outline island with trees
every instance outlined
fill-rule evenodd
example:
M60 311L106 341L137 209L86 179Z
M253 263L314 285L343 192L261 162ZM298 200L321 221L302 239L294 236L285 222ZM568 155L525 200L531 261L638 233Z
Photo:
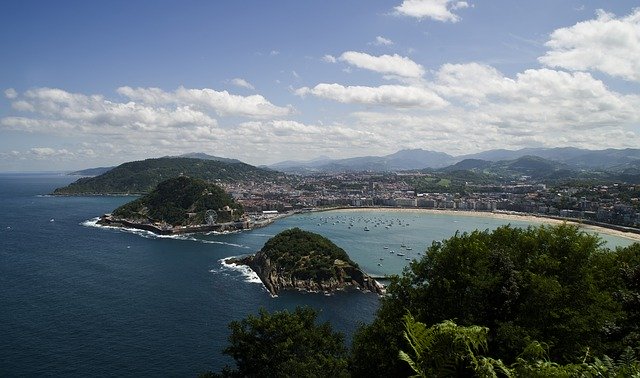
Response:
M351 287L380 294L383 294L383 287L359 268L357 264L350 259L345 251L323 236L297 228L293 228L282 232L267 241L260 251L253 255L242 258L229 259L228 263L247 265L258 275L267 289L273 295L277 295L282 289L295 289L313 292L323 292L328 293Z
M149 193L116 209L110 214L106 214L99 220L99 224L141 229L160 234L172 234L192 232L220 231L246 228L250 227L247 220L242 217L243 213L242 206L236 202L223 189L216 185L203 180L184 176L179 176L162 182L153 190Z

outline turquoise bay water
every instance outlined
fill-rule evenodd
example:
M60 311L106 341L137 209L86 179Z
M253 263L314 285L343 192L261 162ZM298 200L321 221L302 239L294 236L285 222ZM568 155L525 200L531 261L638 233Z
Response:
M365 271L375 275L398 273L410 262L405 259L418 257L432 241L450 237L457 230L492 229L506 222L500 219L405 212L383 212L339 211L305 214L283 219L265 228L243 233L220 235L189 235L176 238L162 238L147 234L92 227L91 219L129 201L132 197L57 197L45 196L55 188L73 181L73 177L49 174L0 174L0 350L0 376L45 374L58 376L103 375L132 376L137 375L192 376L207 370L218 370L231 361L220 353L227 344L227 322L256 313L261 306L272 311L306 305L316 308L322 321L329 321L348 338L360 323L371 321L378 306L377 295L350 291L329 295L289 292L272 299L260 283L253 282L240 271L225 267L222 258L251 253L259 249L268 238L287 228L298 227L324 235L346 250ZM606 236L609 245L629 245L631 240ZM513 226L526 226L530 223L510 221Z

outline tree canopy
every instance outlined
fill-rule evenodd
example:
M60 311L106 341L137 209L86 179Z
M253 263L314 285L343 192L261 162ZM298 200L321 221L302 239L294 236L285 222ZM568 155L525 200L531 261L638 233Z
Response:
M317 312L310 308L297 307L293 312L281 311L270 314L262 308L257 316L251 315L240 321L234 321L229 324L231 332L229 339L230 344L223 352L235 359L236 367L224 369L222 376L245 377L348 377L347 364L347 349L345 348L342 334L333 331L329 323L316 324Z
M318 234L297 228L293 228L282 232L268 240L262 248L262 252L282 270L291 273L292 277L303 279L316 279L320 280L332 277L336 274L336 259L343 264L348 264L358 267L355 263L351 261L346 252L328 239Z
M533 340L548 345L550 360L561 363L573 362L589 350L592 355L619 355L625 346L637 346L638 292L637 278L640 255L640 244L611 251L603 247L598 237L580 231L575 225L533 227L522 229L505 226L495 230L457 234L441 243L433 243L421 260L413 262L400 277L393 277L374 322L356 331L352 348L352 367L356 376L375 375L399 376L409 374L410 370L395 357L404 344L402 318L408 311L419 321L429 326L452 319L463 327L477 325L489 328L488 341L492 357L511 364ZM379 362L375 368L370 365L372 359Z

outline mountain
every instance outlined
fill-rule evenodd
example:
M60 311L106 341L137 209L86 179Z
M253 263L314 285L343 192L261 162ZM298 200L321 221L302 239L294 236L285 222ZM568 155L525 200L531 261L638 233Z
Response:
M91 177L100 175L114 168L113 166L109 167L99 167L86 169L72 172L68 173L68 175L73 176L84 176Z
M492 162L486 160L478 159L466 159L456 163L452 165L441 169L442 171L447 172L459 171L464 170L468 170L481 171L488 168L492 165Z
M317 159L309 161L290 161L274 164L268 167L285 172L300 173L327 172L370 171L382 172L387 171L396 171L429 168L437 168L444 167L455 162L455 158L445 153L430 151L419 149L410 149L406 150L402 150L392 154L383 156L369 156L340 159Z
M215 160L206 160L190 158L172 157L165 157L124 163L98 176L82 178L65 187L56 189L53 194L60 195L112 194L137 194L148 193L164 180L184 175L209 181L235 182L249 180L263 181L268 180L278 180L282 174L242 163L231 163Z
M549 178L568 178L576 176L578 171L565 164L535 156L524 156L516 159L493 162L479 159L465 159L453 165L443 168L437 171L452 174L459 174L466 171L478 174L485 178L493 177L512 178L518 178L524 176L529 176L536 179ZM481 177L475 177L477 181Z
M177 156L177 157L188 158L207 160L211 160L224 162L229 163L242 163L242 161L236 159L226 158L209 155L205 153L189 153Z
M387 171L420 170L427 168L437 169L447 167L453 170L457 168L465 170L464 166L474 162L465 162L459 167L450 167L456 163L460 163L466 160L495 162L500 161L509 161L528 156L534 156L565 164L567 169L604 170L623 171L628 168L633 169L640 160L640 149L621 149L589 150L570 147L560 148L528 148L517 150L496 149L473 154L462 155L454 157L445 153L418 149L402 150L392 154L383 156L367 156L342 159L321 158L308 161L288 161L270 165L269 168L283 172L302 173L365 171L373 171L380 172Z
M564 163L574 168L581 169L603 169L607 170L640 161L640 149L619 149L589 150L570 147L565 147L561 148L528 148L517 150L492 150L479 153L460 156L457 158L466 159L479 159L491 161L510 160L516 159L525 156L535 156Z
M208 210L213 210L217 213L215 221L220 223L237 220L242 213L241 206L234 201L224 190L217 185L205 182L204 180L181 176L162 181L149 193L116 209L111 213L114 217L124 219L133 222L164 222L173 226L203 225L207 223L206 214Z

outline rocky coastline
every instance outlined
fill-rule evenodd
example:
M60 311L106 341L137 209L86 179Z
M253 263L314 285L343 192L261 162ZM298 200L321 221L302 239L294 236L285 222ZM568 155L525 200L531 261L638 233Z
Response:
M151 232L160 235L172 235L192 233L221 232L236 231L264 227L272 222L255 222L243 221L219 223L208 225L201 225L179 226L146 222L139 222L127 219L114 217L110 214L106 214L101 216L97 223L101 225L143 230Z
M311 292L320 292L328 294L351 287L367 292L372 292L381 295L385 293L384 287L374 279L365 273L357 267L345 262L337 260L334 265L336 272L336 276L324 280L314 279L300 279L295 277L289 272L283 269L273 262L271 260L263 250L256 253L256 254L244 257L227 259L225 263L248 266L256 273L272 296L276 296L281 290L297 290Z

